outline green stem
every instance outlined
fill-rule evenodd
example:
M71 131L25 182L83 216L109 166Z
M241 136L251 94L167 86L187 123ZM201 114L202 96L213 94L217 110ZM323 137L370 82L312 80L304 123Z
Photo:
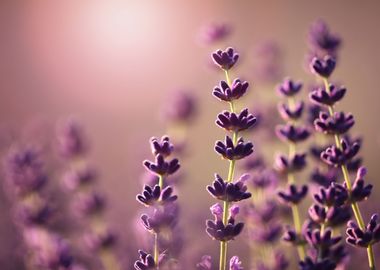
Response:
M164 182L163 184L164 180L164 179L162 175L159 175L159 179L158 183L161 190L162 190L163 186Z
M296 233L301 236L302 231L302 227L301 223L299 210L298 205L295 204L291 206L292 211L293 221ZM306 256L306 253L304 245L299 245L297 246L297 250L300 260L304 260ZM289 145L289 158L293 158L296 153L296 147L295 143L290 142ZM289 173L287 174L288 180L288 184L294 184L295 182L295 177L293 173Z
M357 202L355 202L351 204L351 205L354 215L359 227L361 230L365 230L365 224L359 207ZM351 192L352 186L350 178L348 171L347 166L343 164L343 165L340 166L343 174L344 180L347 186L348 192ZM367 251L369 267L371 270L375 270L376 269L374 256L372 245L370 244L367 249ZM342 145L341 143L339 134L334 135L336 147L337 147L342 150ZM329 93L329 84L327 78L323 78L324 85L327 92ZM334 114L334 110L333 106L328 106L329 113L331 116Z
M159 237L158 233L155 233L154 236L154 259L156 267L157 270L159 269L159 250L158 237ZM164 183L164 179L163 175L159 175L158 185L162 191Z
M227 254L228 242L226 241L221 241L220 244L220 253L219 270L224 270L226 269L227 259ZM231 182L233 180L235 169L235 165L236 161L234 160L230 160L229 169L227 178L227 182ZM223 207L223 224L226 225L228 221L228 216L229 202L225 201L224 200ZM228 70L224 70L225 72L226 80L228 85L231 86L231 79L230 81ZM233 143L235 146L237 142L238 132L235 132L234 131L232 141L233 139ZM230 106L231 113L235 112L235 107L233 101L229 102Z
M155 269L159 269L159 263L158 265L159 261L158 263L159 256L158 241L158 235L156 232L154 240L154 258L155 264L157 268Z

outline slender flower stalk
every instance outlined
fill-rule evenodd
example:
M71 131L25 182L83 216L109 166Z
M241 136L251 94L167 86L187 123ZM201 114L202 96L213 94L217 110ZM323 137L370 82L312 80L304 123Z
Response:
M176 158L168 160L173 152L174 148L170 141L169 137L165 136L160 139L154 138L151 139L151 147L152 153L155 157L155 161L145 160L143 164L149 172L157 176L157 183L153 185L146 184L143 189L142 193L136 196L137 201L150 209L151 214L143 214L141 217L143 227L148 231L153 234L154 239L153 246L153 255L141 250L139 251L140 259L135 262L134 266L136 270L157 269L164 265L166 258L166 253L171 251L165 250L160 246L161 232L170 233L172 234L177 222L178 207L175 203L177 196L173 194L173 188L166 183L166 178L179 170L180 166L179 162Z
M331 146L321 153L321 159L330 165L340 167L343 175L345 186L349 194L353 194L353 188L347 166L347 164L358 152L360 148L360 144L356 142L351 143L346 140L341 138L341 135L346 133L354 124L353 116L351 114L337 113L336 114L334 105L343 98L346 91L344 91L329 83L328 79L333 72L334 71L336 62L331 56L328 55L322 59L314 58L310 65L312 72L316 74L324 83L324 89L319 89L311 93L310 97L313 102L322 104L328 108L329 116L321 113L318 119L315 120L315 126L317 130L326 134L331 134L334 136L335 146ZM360 210L358 204L358 200L351 200L350 204L356 220L358 224L358 229L365 231L366 227ZM370 270L376 269L374 256L372 246L375 242L370 242L366 245L369 265Z
M282 118L287 121L286 125L278 126L276 132L278 137L287 143L289 148L288 156L281 155L277 157L276 163L276 167L279 172L287 176L288 191L279 192L280 199L286 203L290 204L292 212L294 228L297 235L301 238L302 232L302 226L299 208L298 204L306 195L308 191L308 187L304 185L300 187L297 187L295 177L295 173L300 171L307 165L305 160L306 154L300 153L297 153L296 144L305 140L310 136L308 129L299 124L298 121L302 115L304 104L302 101L296 102L294 96L299 93L302 87L302 83L294 82L287 78L277 89L279 94L287 98L287 104L280 103L278 107L279 112ZM304 260L306 255L304 243L298 241L297 249L300 260Z
M64 174L63 179L65 186L72 194L72 198L74 209L79 216L87 221L87 226L83 229L84 239L89 249L96 252L99 256L104 268L115 269L122 269L114 250L117 240L116 234L110 229L104 216L104 212L106 208L106 198L97 188L96 182L97 178L97 174L94 168L89 165L86 159L89 149L88 143L86 139L81 125L73 119L69 119L60 124L57 130L58 149L61 156L68 164L68 168Z
M235 217L239 211L239 207L231 203L238 202L251 196L251 194L246 192L247 188L244 182L246 177L242 177L233 183L235 171L236 161L244 158L250 155L253 151L253 146L251 142L245 143L242 137L238 137L241 131L251 128L256 123L256 118L249 114L247 108L238 113L235 108L235 101L245 94L248 87L248 82L241 82L238 78L231 82L229 71L236 63L239 57L233 48L228 48L224 51L218 50L212 54L212 58L215 64L224 71L226 81L221 81L220 86L214 87L213 94L216 98L229 104L230 111L225 111L219 114L215 124L224 129L228 132L232 133L232 139L228 136L226 136L225 142L217 141L215 147L215 151L225 159L229 160L229 167L226 181L217 176L212 186L206 187L212 196L223 201L223 209L218 203L210 209L215 217L215 221L207 220L207 232L213 238L220 241L219 270L226 270L228 242L238 235L243 228L244 224L240 223L235 224Z

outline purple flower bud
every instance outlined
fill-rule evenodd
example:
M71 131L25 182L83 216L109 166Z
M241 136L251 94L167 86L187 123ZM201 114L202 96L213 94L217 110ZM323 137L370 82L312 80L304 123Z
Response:
M231 26L225 23L214 23L216 22L206 25L202 30L201 35L201 39L203 43L208 44L213 44L221 41L227 38L231 33Z
M14 191L19 195L23 196L35 191L42 189L46 183L48 179L43 167L43 163L40 159L40 153L35 149L31 147L24 147L26 148L15 149L11 149L6 158L5 163L5 177L7 182Z
M177 221L178 212L178 208L173 205L164 205L166 206L162 209L154 209L153 215L148 216L147 214L142 214L141 219L142 223L146 230L147 230L153 233L159 233L162 231L173 228L176 225Z
M206 222L206 231L210 237L211 237L216 240L220 241L224 241L226 242L232 240L240 234L243 229L244 225L244 223L239 223L235 224L235 220L230 218L227 224L225 226L222 221L223 220L214 220L216 221L208 220Z
M353 126L355 122L352 114L348 113L348 114L343 113L345 112L336 112L331 116L325 112L320 112L319 118L315 120L314 124L317 131L322 132L326 134L343 134L349 131L349 129Z
M334 182L332 182L330 186L328 188L324 188L324 187L320 188L319 192L314 195L314 199L319 203L325 206L332 207L330 206L335 206L337 207L341 206L347 202L348 198L348 194L347 190L344 186Z
M302 199L304 199L307 194L308 190L308 186L304 185L299 188L296 185L292 184L293 185L289 185L287 190L282 191L278 192L278 195L280 198L284 203L294 204L298 204L300 203Z
M282 239L287 242L292 244L296 246L303 245L305 244L305 241L302 234L297 234L295 230L291 229L287 229L284 234Z
M292 120L296 120L300 118L302 114L304 107L304 103L301 101L295 104L294 108L290 108L288 105L281 103L283 104L279 104L278 109L279 112L282 118L286 121Z
M352 245L354 246L363 247L367 248L368 246L378 242L380 241L380 224L378 221L378 214L373 214L369 222L364 230L360 229L355 222L351 221L349 221L347 225L348 227L346 231L347 236L346 241L347 243Z
M177 200L177 195L172 195L174 189L170 186L165 187L162 191L159 185L155 185L153 188L148 185L145 185L142 193L137 195L136 198L139 202L148 207L149 206L153 206L157 204L166 204L171 203Z
M247 192L247 187L241 179L240 179L234 183L228 183L223 180L220 176L216 174L215 176L215 180L212 185L207 185L207 189L211 195L217 199L230 202L237 202L251 197L251 193Z
M278 206L276 202L272 200L267 200L265 201L259 205L255 204L250 204L248 210L246 210L247 212L247 218L251 218L253 219L255 223L259 222L263 224L267 224L268 223L275 218L278 212Z
M55 211L46 200L41 198L32 204L28 203L19 204L16 208L15 213L15 218L17 223L21 223L25 226L34 225L47 225L51 219L55 212Z
M311 230L307 231L305 237L308 243L312 246L317 249L321 249L323 252L328 253L329 249L340 242L342 238L342 237L338 236L333 238L331 229L328 229L323 232L318 229L314 229L316 230ZM322 258L327 257L323 255L325 254L321 254Z
M238 205L234 205L230 207L229 211L230 215L229 213L229 219L235 219L235 217L239 214L240 210L240 207Z
M280 125L276 127L276 134L281 140L285 141L289 141L295 143L301 142L306 140L309 137L310 133L308 129L300 126L296 126L292 124L289 123L285 125Z
M239 256L233 256L232 258L231 256L230 263L230 270L243 270L243 267L240 265L242 264L238 257Z
M197 263L196 267L201 270L212 270L212 260L211 256L207 255L203 255L205 256L202 256L201 261L198 263Z
M222 81L220 82L220 86L218 86L214 87L212 94L217 98L221 100L222 101L230 102L234 100L238 99L243 96L246 92L249 85L247 81L242 81L239 79L235 79L230 87L227 83L228 82Z
M261 189L265 189L271 187L276 187L279 181L278 176L273 170L270 170L266 169L268 170L264 170L259 173L252 176L251 178L251 182L254 187L254 188Z
M215 220L222 220L223 216L223 208L219 205L221 204L217 203L213 205L210 208L211 213L215 216Z
M168 136L163 136L161 139L161 141L155 137L151 138L150 143L151 141L151 146L152 154L155 156L159 154L166 158L167 157L171 154L174 148L174 147L170 142L170 140Z
M233 113L228 111L224 111L223 113L218 114L216 122L217 125L226 130L229 131L237 132L251 128L256 122L256 118L251 114L248 113L248 109L243 109L240 113L240 114Z
M289 158L283 155L278 155L276 158L274 168L280 173L284 174L298 172L302 170L306 165L306 153L301 153L303 154L295 154L293 157Z
M350 201L353 202L357 202L365 200L370 196L373 187L371 184L365 185L364 177L367 173L367 171L365 167L360 167L357 172L357 176L355 181L352 187L350 195Z
M332 106L343 98L346 92L346 88L342 87L339 88L332 84L330 84L329 87L329 91L321 87L318 88L312 91L309 95L310 100L315 103L319 105Z
M157 268L153 257L152 255L145 252L146 251L139 250L140 259L139 260L135 262L134 266L136 270L152 270Z
M312 24L309 31L309 40L310 44L314 49L323 51L334 54L340 46L341 45L341 41L340 37L335 34L332 34L329 29L326 23L322 20L318 20Z
M329 78L332 73L334 70L336 65L336 61L332 57L327 55L322 59L320 59L316 57L313 58L310 65L311 71L317 75L318 75L324 78Z
M236 145L234 145L232 139L228 136L226 136L225 143L221 141L217 141L215 147L215 151L220 154L223 158L231 160L238 160L246 157L253 153L253 144L250 142L244 143L244 142L243 138L239 138Z
M334 168L329 169L328 171L324 172L317 168L317 169L314 170L311 175L311 181L317 184L326 188L329 187L332 182L336 181L338 174L337 170Z
M255 231L252 232L252 236L254 240L259 242L262 243L274 243L280 236L282 232L282 226L278 224L274 223L275 224L268 224L264 226L258 227L257 227Z
M294 96L295 95L301 90L302 86L303 86L301 82L295 82L289 78L286 78L283 82L283 83L277 86L277 92L281 95L288 97Z
M197 112L197 102L196 98L191 91L180 90L173 93L168 97L168 101L164 105L162 111L165 122L166 121L177 123L188 123L193 120Z
M164 156L160 154L157 154L155 158L155 163L151 162L152 161L145 160L143 164L150 171L158 175L165 176L173 174L180 168L179 160L175 158L170 161L169 162L165 161Z
M83 133L82 127L79 123L72 119L69 119L58 128L58 144L59 150L62 156L66 158L72 158L83 155L87 152L88 148L87 142L85 140Z
M238 53L234 52L234 49L230 47L225 50L224 51L220 50L215 51L212 55L212 58L215 64L221 68L221 69L228 70L234 66L237 61L239 57Z
M106 205L106 202L104 196L97 192L91 192L89 193L84 193L78 194L78 197L76 198L75 205L75 210L77 210L79 214L83 216L87 216L96 215L103 211Z
M360 144L359 142L355 142L350 145L345 139L341 140L342 149L339 148L335 146L331 146L321 153L321 159L326 163L332 166L340 166L345 164L350 160L359 152L360 148Z
M70 190L75 190L93 183L97 177L97 173L94 169L89 167L86 167L81 169L71 170L65 173L63 177L63 181L66 187Z
M85 240L88 247L92 250L96 251L100 251L114 247L117 241L117 237L115 233L108 229L100 232L94 232L90 233L85 236Z

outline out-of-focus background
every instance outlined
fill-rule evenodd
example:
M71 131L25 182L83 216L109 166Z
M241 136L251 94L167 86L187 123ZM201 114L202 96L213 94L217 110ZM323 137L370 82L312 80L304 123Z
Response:
M207 249L219 249L204 232L204 219L209 216L209 206L215 201L206 193L205 186L211 182L215 172L226 174L227 164L214 153L213 147L215 140L223 138L224 132L214 125L215 115L225 107L211 96L212 89L223 77L222 73L209 67L210 53L219 47L234 46L241 55L241 60L233 75L242 77L251 83L250 92L274 92L273 85L264 84L255 79L255 48L267 39L277 43L283 55L283 75L310 83L315 79L305 68L305 59L308 27L318 18L324 19L333 31L341 36L343 40L338 67L332 79L344 84L348 90L347 96L339 107L354 114L357 123L353 133L364 137L362 155L368 168L370 181L375 184L373 203L380 199L379 177L380 143L378 76L380 59L379 49L380 3L375 1L162 1L93 0L89 1L0 1L0 123L2 152L4 153L12 140L50 145L54 142L56 121L72 115L82 123L91 146L90 159L100 172L99 184L107 196L109 208L107 216L116 230L122 233L126 254L133 235L136 211L141 208L135 200L135 195L141 190L142 160L151 158L148 141L151 136L160 136L169 131L161 113L173 92L178 89L191 90L198 101L196 119L188 131L188 157L182 162L187 177L179 189L179 201L183 209L183 223L194 232L187 236L190 249L197 249L196 242L205 243L205 249L199 248L199 255ZM220 44L207 46L200 41L201 28L211 22L222 22L231 25L231 36ZM1 261L4 265L17 240L2 240L13 231L11 222L0 219ZM263 140L256 140L253 133L251 139L261 152L273 153L273 143ZM244 101L251 108L259 107L262 100L247 97ZM138 253L127 253L130 258L136 258ZM0 203L5 205L5 198Z

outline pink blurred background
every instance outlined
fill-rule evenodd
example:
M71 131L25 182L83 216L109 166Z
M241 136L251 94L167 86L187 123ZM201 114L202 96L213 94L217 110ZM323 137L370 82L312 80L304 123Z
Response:
M0 1L0 127L2 132L26 139L37 137L54 140L54 125L57 120L73 115L83 123L92 146L91 160L100 168L102 178L100 184L109 198L110 218L119 231L130 231L137 206L135 195L140 189L139 178L143 170L142 160L149 157L148 139L152 136L161 136L166 130L159 113L171 92L179 88L192 89L200 102L198 119L190 131L190 156L183 165L187 172L187 180L181 188L180 201L184 202L186 213L184 220L190 222L195 215L208 216L208 208L212 201L205 190L214 172L225 172L227 167L213 151L214 140L222 138L223 132L213 125L216 113L223 108L211 97L211 91L223 75L207 68L210 52L217 48L201 46L198 41L199 31L205 23L220 21L232 24L233 34L226 45L234 46L241 54L242 61L236 72L252 83L251 91L274 91L256 82L251 73L255 60L252 53L255 45L269 38L279 43L284 53L285 75L306 81L315 79L304 70L307 28L318 18L323 18L343 39L344 44L335 78L345 84L349 91L341 107L353 113L358 121L353 133L365 136L363 154L371 182L376 182L380 172L380 144L378 76L380 59L379 49L380 1L174 1L148 1L94 0L89 1ZM204 232L204 223L193 225L198 236L216 249ZM253 138L255 144L265 153L267 145ZM254 106L261 100L245 100ZM380 195L380 189L378 184L374 192Z

